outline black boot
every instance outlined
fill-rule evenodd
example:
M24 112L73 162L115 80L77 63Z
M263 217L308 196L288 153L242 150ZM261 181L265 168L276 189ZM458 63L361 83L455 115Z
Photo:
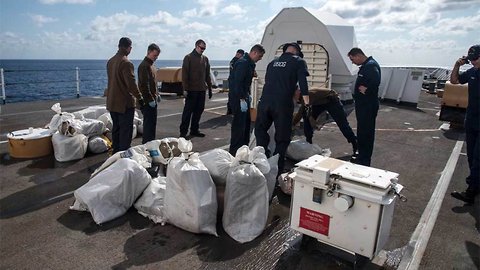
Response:
M468 189L465 191L461 192L457 191L453 191L451 194L451 196L468 204L473 204L475 199L476 194L477 193L473 191Z

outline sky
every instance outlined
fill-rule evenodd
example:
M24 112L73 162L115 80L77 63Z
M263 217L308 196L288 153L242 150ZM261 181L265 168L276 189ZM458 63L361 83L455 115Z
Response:
M286 0L247 0L237 1L215 0L71 0L0 0L0 59L108 59L116 53L119 37L128 36L134 41L130 59L143 59L148 44L155 43L161 47L160 60L179 60L193 49L195 41L201 38L208 44L205 53L211 60L230 60L238 48L248 49L261 41L265 27L284 7L304 7L314 11L324 11L336 14L354 26L358 45L368 55L372 55L382 65L422 65L451 67L457 58L465 54L471 45L480 43L480 0L329 0L292 1Z

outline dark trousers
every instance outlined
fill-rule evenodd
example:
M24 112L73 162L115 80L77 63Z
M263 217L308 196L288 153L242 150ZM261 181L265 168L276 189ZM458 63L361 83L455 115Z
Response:
M356 137L347 119L347 116L343 108L341 101L337 99L333 100L325 104L312 106L312 115L313 119L317 119L322 112L326 110L334 120L342 133L349 143L356 141ZM314 130L309 120L304 116L304 133L307 141L311 142L313 137Z
M467 189L472 191L474 193L480 192L480 176L479 172L480 146L480 130L470 127L468 123L465 124L466 139L467 157L470 170L470 175L466 179L468 187Z
M359 101L355 100L355 108L357 123L357 128L358 154L356 161L356 163L361 165L370 166L371 162L371 158L373 151L375 136L375 127L376 119L379 107L379 103L377 99L365 101L366 100Z
M141 109L143 116L143 131L142 144L144 144L147 142L155 139L157 120L157 105L154 106L156 107L150 107L148 104L144 106Z
M187 96L185 99L185 103L182 115L182 121L180 127L180 134L185 135L187 134L189 125L190 125L190 133L199 133L199 122L205 106L205 102L206 92L204 91L188 91Z
M127 108L124 113L113 112L109 112L111 116L113 125L112 130L112 147L113 153L126 150L130 147L132 139L133 131L133 123L135 108Z
M250 140L250 127L251 123L250 114L249 110L242 112L239 105L233 107L231 103L231 108L233 115L233 119L231 125L231 135L230 146L229 150L230 154L234 156L239 148L244 145L248 145Z
M274 136L276 145L273 155L279 153L278 170L279 174L283 173L284 169L286 151L291 141L292 125L292 121L294 108L293 103L278 103L274 101L264 100L260 100L258 105L257 118L255 124L255 133L257 145L264 147L267 157L271 156L268 146L270 139L268 131L273 122L275 129L275 136Z

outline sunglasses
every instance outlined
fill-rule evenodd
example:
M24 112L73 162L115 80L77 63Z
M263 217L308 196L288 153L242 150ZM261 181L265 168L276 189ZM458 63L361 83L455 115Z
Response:
M206 49L206 47L197 46L202 50L202 51Z

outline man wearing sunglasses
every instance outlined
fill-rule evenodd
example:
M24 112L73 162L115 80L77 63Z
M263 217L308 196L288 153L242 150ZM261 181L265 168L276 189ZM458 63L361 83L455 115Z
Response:
M182 83L183 89L186 94L185 100L185 104L182 115L182 119L180 127L180 137L186 137L190 124L190 137L205 137L205 134L201 133L199 129L199 122L205 106L206 92L208 89L209 99L212 97L212 84L210 74L210 66L208 58L202 54L206 48L206 42L200 39L195 42L195 47L192 52L184 57L182 68Z
M476 196L480 191L480 176L479 172L480 146L480 65L480 43L469 48L468 55L458 59L455 64L452 71L450 80L452 84L463 84L468 83L468 105L466 110L465 125L467 157L470 170L470 174L466 179L467 185L467 189L462 192L455 191L450 194L455 198L461 200L469 204L473 204ZM459 72L460 66L467 64L470 61L473 67L461 73Z

